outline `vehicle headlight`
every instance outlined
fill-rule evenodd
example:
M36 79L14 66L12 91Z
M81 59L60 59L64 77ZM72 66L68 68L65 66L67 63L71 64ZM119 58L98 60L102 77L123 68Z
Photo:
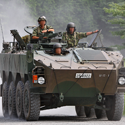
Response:
M120 77L118 81L120 85L124 85L125 83L125 78L124 77Z
M45 82L45 78L43 77L39 77L38 80L39 85L40 84L44 84Z

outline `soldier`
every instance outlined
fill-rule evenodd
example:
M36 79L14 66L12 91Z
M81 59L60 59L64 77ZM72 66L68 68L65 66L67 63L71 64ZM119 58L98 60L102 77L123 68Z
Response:
M39 17L38 20L39 26L35 28L32 34L32 39L39 39L39 33L45 33L49 31L52 31L53 33L54 29L50 26L46 25L47 21L45 16L41 16L43 17Z
M70 52L65 49L63 49L62 45L60 43L56 43L53 45L53 49L51 50L45 50L46 53L52 55L65 55L69 53Z
M48 54L55 55L61 55L62 51L62 45L59 43L57 43L53 45L53 49L51 50L46 50L44 51Z
M92 33L97 33L98 31L98 30L90 32L82 33L84 32L74 32L76 31L75 24L72 22L68 23L67 26L66 31L68 32L64 32L62 38L64 41L67 41L68 47L66 48L78 46L77 45L80 39L87 37L89 35L94 34Z
M54 53L56 55L60 55L62 52L62 45L59 43L57 43L53 45Z
M22 37L22 39L25 43L26 45L30 40L30 35L26 35Z

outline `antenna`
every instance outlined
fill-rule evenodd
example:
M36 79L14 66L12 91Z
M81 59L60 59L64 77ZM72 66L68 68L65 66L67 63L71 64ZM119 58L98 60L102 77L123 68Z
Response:
M3 44L5 41L4 40L4 36L3 31L1 19L0 20L1 30L2 34Z

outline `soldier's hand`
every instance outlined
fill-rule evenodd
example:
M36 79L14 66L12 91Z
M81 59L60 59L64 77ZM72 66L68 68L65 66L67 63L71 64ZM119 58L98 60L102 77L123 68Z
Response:
M92 34L95 33L96 33L100 30L94 30L96 31L87 32L86 34L87 36Z
M48 30L43 30L42 33L46 33L47 31Z
M92 31L95 33L96 33L100 30L94 30L96 31Z
M45 39L47 39L47 37L42 37Z

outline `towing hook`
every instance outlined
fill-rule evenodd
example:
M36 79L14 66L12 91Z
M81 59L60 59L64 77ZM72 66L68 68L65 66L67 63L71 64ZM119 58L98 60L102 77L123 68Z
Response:
M98 99L98 101L101 102L102 100L102 96L99 92Z
M62 92L60 95L60 101L63 102L64 98L64 96Z

